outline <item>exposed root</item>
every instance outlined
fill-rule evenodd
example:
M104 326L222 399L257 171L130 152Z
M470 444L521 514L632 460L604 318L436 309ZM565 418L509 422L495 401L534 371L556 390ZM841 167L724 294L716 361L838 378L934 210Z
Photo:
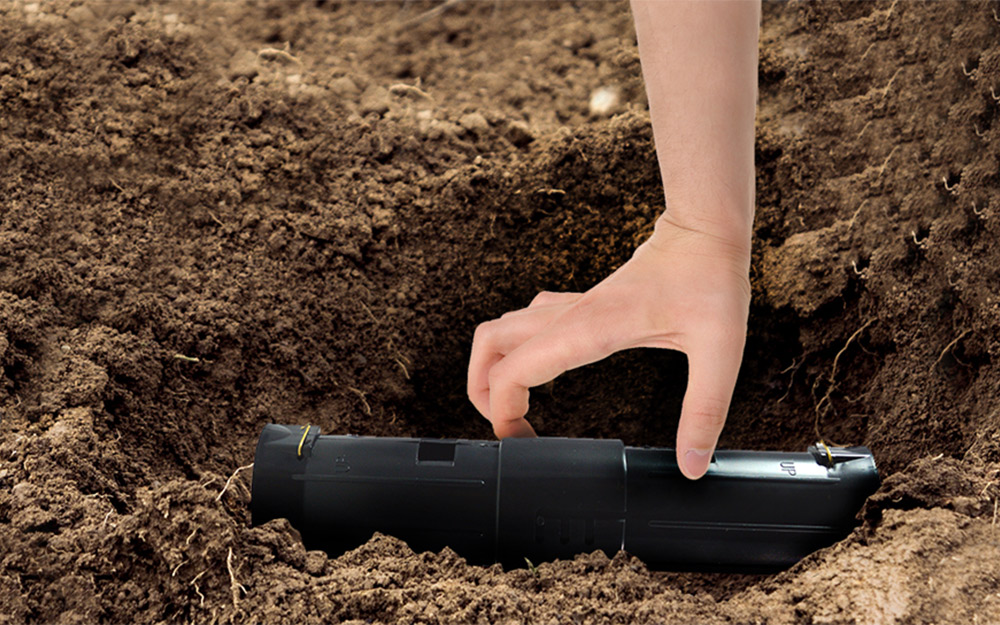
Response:
M433 98L427 93L419 88L419 87L402 83L391 85L388 90L390 94L398 96L410 96L418 98L433 102Z
M848 223L848 229L852 228L857 218L862 210L868 202L870 198L866 198L858 207L852 216Z
M898 68L889 80L885 86L882 90L883 91L881 99L884 101L894 81L900 72L901 72L902 68Z
M898 145L893 147L889 154L883 162L880 167L876 179L876 181L880 180L890 160L898 148Z
M870 119L869 121L865 123L860 132L857 134L856 139L860 139L864 134L871 124L872 122Z
M230 579L230 587L231 589L234 608L238 606L241 590L245 595L247 592L246 588L240 584L237 581L232 563L233 557L232 547L229 547L226 563Z
M850 346L861 334L866 329L875 321L875 317L867 321L848 338L845 344L835 356L830 372L826 379L828 383L827 389L820 401L816 404L815 411L814 428L817 438L821 443L825 440L821 433L820 426L820 419L824 412L823 407L830 404L832 392L836 389L836 376L840 359Z
M221 227L225 228L226 224L219 219L212 210L207 210L208 213L212 220L216 223Z
M839 360L846 351L852 342L866 329L876 320L873 318L867 321L849 337L843 348L837 353L833 362L830 374L828 380L833 385L837 371Z
M228 479L225 484L223 488L217 496L215 500L220 501L229 487L240 472L246 469L252 468L254 465L254 463L250 463L250 464L238 467L234 472Z
M365 393L359 389L353 387L347 386L348 390L357 395L360 399L364 407L366 415L371 416L372 414L371 408L369 404L366 399Z
M943 359L948 352L952 349L965 337L972 331L967 329L961 333L961 334L946 345L932 366L932 369L937 367L937 366Z
M872 42L866 49L859 59L859 63L863 61L868 55L875 45L876 42Z
M447 11L465 0L446 0L432 9L420 14L413 18L402 23L398 28L401 30L422 24Z
M986 494L990 487L994 486L997 482L996 480L989 480L979 494L978 497L984 497L991 498Z
M855 275L857 275L863 280L868 278L868 273L867 268L865 269L859 270L857 266L857 260L852 260L851 264Z
M375 316L371 310L364 302L359 300L359 303L375 324L379 324L379 320Z
M794 381L794 377L798 370L805 361L806 357L803 355L802 360L797 363L795 358L790 366L780 372L780 374L791 373L788 385L784 394L778 399L776 403L780 403L788 397L791 391Z
M565 190L556 188L539 188L533 191L533 193L538 195L553 196L563 196L567 193Z
M894 0L890 7L886 10L885 14L885 18L883 22L883 26L887 25L892 15L894 9L898 2L898 0Z
M192 580L189 585L193 586L194 589L200 600L199 602L199 606L204 607L205 596L201 592L197 583L200 578L206 573L206 571L202 571L195 576Z
M285 49L271 48L262 48L258 53L258 57L267 60L279 60L288 63L302 64L301 60L291 54L288 50L289 46L286 44Z
M794 370L798 368L798 363L796 363L796 359L793 359L793 362L787 367L778 373L780 374L784 374Z
M398 358L394 358L395 362L399 365L405 377L405 379L410 380L410 375L407 368L404 363L401 359L397 357Z

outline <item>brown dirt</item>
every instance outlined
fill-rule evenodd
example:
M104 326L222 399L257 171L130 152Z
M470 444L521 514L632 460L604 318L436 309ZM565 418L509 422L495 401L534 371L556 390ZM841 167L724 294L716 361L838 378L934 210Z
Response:
M490 431L464 398L464 370L473 326L529 301L538 290L584 290L626 259L662 205L630 16L622 4L462 3L419 23L430 4L247 3L0 3L0 577L0 622L486 622L706 622L827 623L1000 622L1000 544L996 521L1000 468L1000 200L998 194L1000 19L991 4L877 2L767 4L762 30L754 296L745 361L722 446L800 450L819 433L835 442L870 445L886 478L853 535L780 574L765 576L652 573L633 557L596 554L519 571L468 566L451 552L414 554L396 539L380 536L340 559L305 551L286 522L248 527L249 470L222 488L236 467L251 463L255 436L266 421L320 424L325 432L486 438ZM640 350L573 372L537 393L532 420L541 434L622 438L628 443L671 445L685 376L683 355ZM622 88L624 109L612 119L588 118L588 93L608 83Z

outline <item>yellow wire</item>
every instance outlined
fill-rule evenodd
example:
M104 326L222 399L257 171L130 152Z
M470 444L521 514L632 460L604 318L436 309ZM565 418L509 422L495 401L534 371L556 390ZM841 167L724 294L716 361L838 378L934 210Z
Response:
M302 458L302 446L305 441L309 431L312 425L308 425L304 427L304 432L300 441L298 445L297 453L297 457Z
M831 467L833 466L834 462L832 455L826 443L820 438L819 442L823 447L827 455L830 462ZM301 443L300 446L301 448Z

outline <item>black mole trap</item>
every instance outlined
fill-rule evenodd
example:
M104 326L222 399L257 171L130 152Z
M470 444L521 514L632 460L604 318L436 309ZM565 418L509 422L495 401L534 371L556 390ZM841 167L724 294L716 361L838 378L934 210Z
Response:
M253 524L286 517L301 534L306 547L337 556L366 542L377 531L404 539L416 552L450 547L473 564L501 563L509 568L601 550L610 556L623 549L657 569L762 572L785 568L815 550L840 540L854 528L856 512L880 483L873 458L868 448L812 446L804 453L717 450L705 476L695 482L681 475L673 448L626 447L620 440L545 438L492 441L323 436L316 426L266 425L256 449L252 491Z

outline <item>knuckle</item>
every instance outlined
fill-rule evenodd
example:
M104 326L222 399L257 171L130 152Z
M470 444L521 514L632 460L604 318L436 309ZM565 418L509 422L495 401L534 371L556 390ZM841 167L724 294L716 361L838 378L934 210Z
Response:
M529 306L544 306L554 302L559 297L555 292L543 291L537 294L532 300Z
M526 387L517 375L516 370L511 368L508 361L505 359L495 364L489 371L487 377L491 395L499 392L502 396L513 390Z
M477 343L488 343L491 339L495 337L497 330L497 323L495 320L482 323L475 329L473 341Z
M504 368L499 362L498 364L493 366L488 373L488 378L491 390L498 386L508 382L509 381Z
M481 392L481 390L472 376L471 375L467 377L466 390L468 396L471 401L475 404L477 401Z
M726 406L720 402L715 406L708 405L692 410L689 414L688 426L697 434L715 437L720 433L724 426L727 418Z

